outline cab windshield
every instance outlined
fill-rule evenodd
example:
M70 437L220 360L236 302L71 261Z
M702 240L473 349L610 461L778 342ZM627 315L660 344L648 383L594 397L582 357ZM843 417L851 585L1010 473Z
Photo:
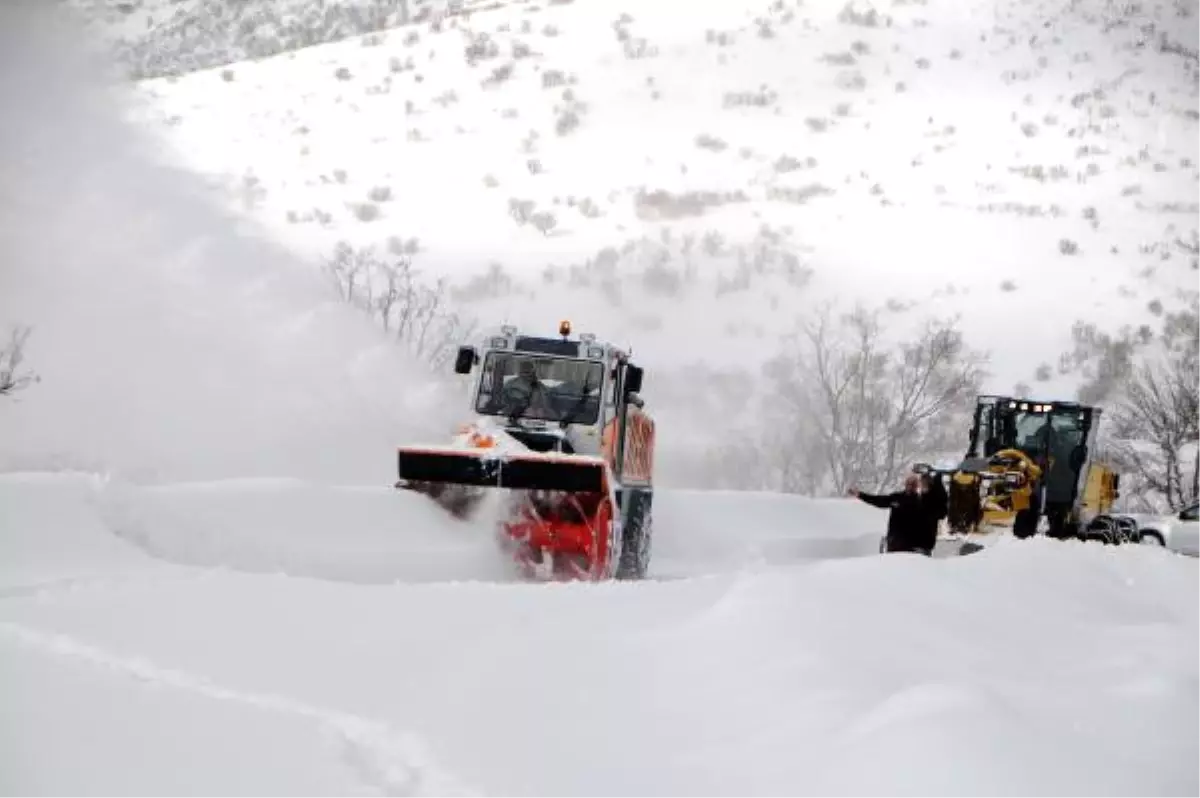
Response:
M492 352L485 357L475 411L484 414L543 421L594 424L598 417L603 385L603 366L600 362L511 352Z

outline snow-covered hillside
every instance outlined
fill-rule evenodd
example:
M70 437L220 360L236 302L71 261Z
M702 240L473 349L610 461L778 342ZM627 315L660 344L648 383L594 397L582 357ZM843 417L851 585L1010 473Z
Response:
M492 548L487 525L451 522L418 497L390 489L396 442L439 435L455 415L439 386L363 315L332 297L312 266L227 212L194 176L160 167L153 141L117 118L128 96L108 89L72 40L46 28L43 3L0 2L0 326L31 324L26 361L42 380L0 401L0 789L13 794L1037 794L1196 794L1198 775L1200 588L1195 562L1157 549L1002 539L971 557L877 556L883 512L846 500L661 490L656 500L655 557L644 583L532 585L515 582Z
M1005 391L1041 371L1038 395L1070 397L1075 377L1053 371L1079 318L1110 328L1155 321L1149 304L1178 305L1177 288L1195 288L1196 260L1185 248L1197 231L1197 112L1195 60L1173 48L1196 49L1195 2L1124 5L1102 2L900 2L888 3L694 2L617 3L577 0L567 3L497 2L475 12L138 86L184 163L228 182L240 206L302 252L328 254L336 242L409 253L426 278L450 277L455 301L489 324L499 318L547 326L568 315L584 328L628 340L652 368L677 369L696 361L753 368L778 349L780 335L824 299L892 306L897 334L929 313L962 315L969 344L992 351L990 390Z

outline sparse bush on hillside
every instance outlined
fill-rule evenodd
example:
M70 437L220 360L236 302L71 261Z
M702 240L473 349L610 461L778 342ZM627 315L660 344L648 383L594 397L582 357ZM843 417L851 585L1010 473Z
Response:
M867 27L878 27L883 24L891 25L891 18L881 16L875 8L869 8L860 12L852 2L844 5L838 15L838 21L846 24Z
M724 140L707 134L699 134L695 140L695 145L700 148L718 152L724 151L728 146Z
M480 61L499 57L499 45L485 32L477 32L464 48L464 56L468 64L473 66Z
M805 204L814 198L834 195L834 190L823 185L814 183L799 187L777 186L770 186L766 192L768 200L786 202L794 204Z
M1078 253L1079 249L1077 242L1064 238L1058 242L1058 248L1061 254L1066 255L1074 255Z
M706 191L692 191L677 193L661 190L648 191L643 188L634 196L635 212L639 218L665 220L699 216L705 213L710 208L737 202L745 202L748 198L743 191L722 192Z
M0 396L11 396L33 384L40 381L40 377L35 373L23 367L26 345L33 328L22 325L15 325L10 330L8 343L0 345Z
M806 168L814 168L817 164L816 159L810 156L802 161L799 159L789 155L782 155L774 162L773 167L776 172L782 174Z
M391 187L386 185L381 185L371 188L368 192L368 198L371 202L380 203L389 201L393 198L393 193Z
M361 222L370 222L375 221L381 217L381 211L379 205L374 202L352 202L347 204L354 216Z
M723 97L723 104L724 108L748 107L766 107L774 105L778 97L777 93L763 85L758 91L748 91L726 92Z

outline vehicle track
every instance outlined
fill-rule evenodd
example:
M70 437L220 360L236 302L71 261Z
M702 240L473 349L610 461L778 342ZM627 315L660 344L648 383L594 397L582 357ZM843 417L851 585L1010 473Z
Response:
M301 719L334 734L340 743L342 760L369 788L390 796L461 795L479 794L439 766L416 736L384 722L347 712L316 706L283 695L239 690L218 684L201 675L162 666L143 658L119 655L66 635L41 631L21 624L0 621L0 639L9 645L24 647L105 670L116 676L199 695L218 701L230 702Z

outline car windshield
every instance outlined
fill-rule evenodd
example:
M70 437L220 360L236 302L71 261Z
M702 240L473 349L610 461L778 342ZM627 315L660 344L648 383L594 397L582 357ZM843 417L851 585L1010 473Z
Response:
M485 358L476 405L477 413L555 422L568 421L572 423L592 424L598 418L603 379L603 366L600 362L509 352L491 352Z

